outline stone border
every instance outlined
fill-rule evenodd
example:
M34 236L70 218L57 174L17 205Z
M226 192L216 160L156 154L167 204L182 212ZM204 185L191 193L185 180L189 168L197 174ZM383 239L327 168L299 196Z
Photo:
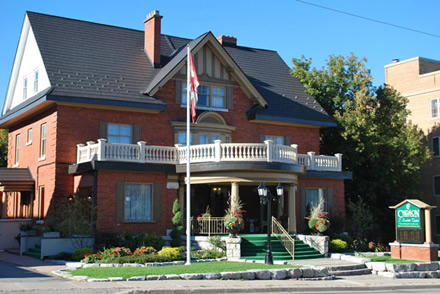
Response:
M371 259L360 257L333 253L330 258L353 262L354 263L365 264L367 268L371 269L373 274L385 277L394 278L440 278L440 263L436 262L406 263L397 264L381 262L372 262Z
M96 279L85 276L74 276L66 270L74 270L79 268L98 267L151 267L156 266L179 265L184 264L184 261L178 261L176 262L138 264L93 264L71 263L66 263L66 268L52 272L54 275L76 281L99 282L128 281L172 280L214 280L218 279L229 280L239 279L252 280L283 280L287 279L294 280L332 280L334 277L330 275L326 267L295 268L283 269L271 269L269 270L259 269L236 272L209 273L197 274L181 274L138 276L136 276L125 279L121 277L110 277L106 279ZM194 262L219 261L217 260L198 260Z

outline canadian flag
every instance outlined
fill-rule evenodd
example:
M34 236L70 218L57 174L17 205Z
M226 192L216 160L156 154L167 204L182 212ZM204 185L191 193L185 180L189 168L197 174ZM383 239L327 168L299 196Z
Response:
M189 50L189 68L190 66L189 73L190 73L189 78L190 89L191 105L191 112L193 123L195 122L196 116L196 112L195 107L198 101L198 96L197 89L199 85L199 82L197 74L195 68L191 52Z

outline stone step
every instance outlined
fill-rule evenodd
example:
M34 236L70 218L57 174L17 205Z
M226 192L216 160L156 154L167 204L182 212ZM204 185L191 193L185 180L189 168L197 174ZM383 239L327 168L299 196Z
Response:
M351 265L345 265L329 266L327 267L329 271L346 271L350 270L363 269L367 268L365 264L355 264Z
M346 270L334 271L329 271L329 274L336 276L345 276L360 275L364 275L371 274L371 269L365 268L361 269Z

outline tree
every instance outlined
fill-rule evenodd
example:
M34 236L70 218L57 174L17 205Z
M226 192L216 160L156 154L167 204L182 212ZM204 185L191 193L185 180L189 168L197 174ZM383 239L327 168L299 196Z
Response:
M8 130L4 129L0 129L0 167L6 167L7 165L8 144Z
M346 181L346 202L359 203L359 196L364 200L362 204L370 212L377 223L381 225L382 239L394 239L394 213L387 207L407 198L418 198L422 197L417 190L416 186L419 180L419 171L422 166L430 157L430 151L422 142L424 138L422 131L407 121L406 99L389 86L384 85L377 88L372 85L372 77L369 70L365 66L366 59L360 59L353 55L347 57L331 55L324 68L318 69L311 67L312 60L302 57L298 59L294 58L292 74L304 84L307 93L313 95L327 112L334 118L338 125L334 128L322 129L321 134L321 152L325 154L343 153L344 170L353 171L353 181Z
M170 235L172 239L170 243L170 245L174 247L178 247L182 245L182 240L181 235L182 235L184 231L183 222L183 214L180 209L180 204L178 199L175 199L174 203L173 204L172 213L173 211L172 223L174 227L170 233Z

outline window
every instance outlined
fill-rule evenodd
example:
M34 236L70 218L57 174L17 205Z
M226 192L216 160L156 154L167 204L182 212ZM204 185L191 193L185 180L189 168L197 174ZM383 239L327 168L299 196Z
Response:
M40 159L45 159L46 153L46 143L47 129L46 124L42 124L41 126L40 135Z
M39 74L38 69L34 71L34 93L37 93L38 91L38 84Z
M124 215L124 219L130 221L148 221L152 220L152 184L130 184L126 183L125 186L125 198L124 209L125 207Z
M32 128L31 128L27 130L27 138L26 145L30 145L32 142Z
M436 98L431 100L431 112L432 118L439 118L440 116L440 109L439 111L440 103L439 98Z
M27 90L28 82L27 77L24 77L23 80L23 99L27 99Z
M440 176L434 176L433 179L433 184L434 196L440 196Z
M20 134L17 134L16 137L15 155L15 166L18 166L19 165L20 151Z
M439 156L440 154L440 149L439 151L440 146L439 141L440 137L433 137L432 140L432 146L433 156Z
M327 212L327 202L325 201L326 193L325 195L326 189L322 188L307 188L306 191L306 209L310 208L317 206L321 200L322 199L324 199L324 206L323 210Z
M132 125L116 124L108 123L107 128L107 135L108 143L112 143L112 144L116 143L125 144L131 144L132 142Z
M185 132L178 132L177 139L177 144L187 145L187 133ZM191 134L190 144L193 144L192 136Z
M225 87L214 86L204 85L199 85L197 92L198 92L198 100L196 108L215 108L226 109L226 102ZM182 105L186 105L187 94L187 90L186 83L182 83L182 92L181 97Z
M270 136L266 135L265 138L265 140L272 140L273 143L277 145L284 145L284 137L280 136Z

